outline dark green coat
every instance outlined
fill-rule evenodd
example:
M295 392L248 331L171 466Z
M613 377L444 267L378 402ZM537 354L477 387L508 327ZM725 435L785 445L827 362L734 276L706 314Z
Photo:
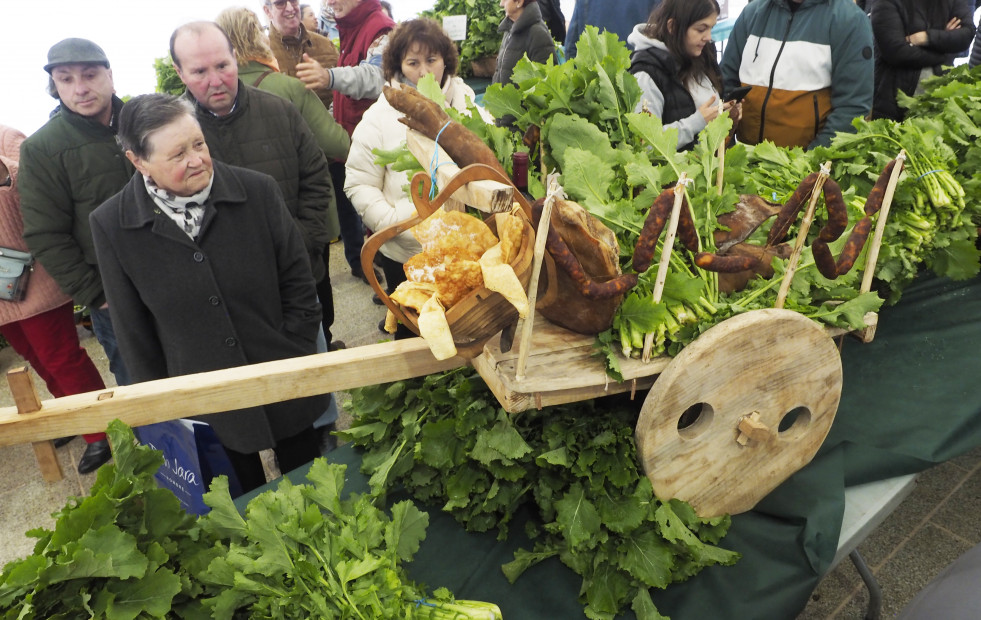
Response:
M213 159L268 174L277 181L288 209L298 226L313 267L315 279L319 282L324 276L323 247L338 234L330 230L329 221L336 227L336 209L332 210L334 194L326 159L307 123L292 104L281 97L245 85L239 79L237 103L231 113L219 118L196 103L190 93L185 94L195 105L198 119Z
M243 83L285 98L293 104L307 123L327 158L340 161L346 160L350 146L350 136L334 119L330 112L316 94L310 90L298 79L272 70L267 66L257 61L249 61L243 65L239 65L239 78ZM254 83L262 77L258 86Z
M19 176L19 187L24 224L24 237L30 250L63 290L79 304L97 308L106 302L89 225L89 215L103 202L124 187L134 173L134 169L116 143L115 129L74 113L63 106L49 121L22 143ZM124 102L113 96L114 120Z

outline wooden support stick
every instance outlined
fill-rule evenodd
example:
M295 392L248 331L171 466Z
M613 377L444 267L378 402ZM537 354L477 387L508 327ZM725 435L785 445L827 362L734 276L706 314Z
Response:
M814 185L804 217L801 222L799 231L794 248L788 261L786 271L779 290L777 299L774 307L779 309L783 307L793 278L796 271L802 250L806 240L810 225L813 219L816 208L817 201L822 192L823 184L830 174L831 161L827 161L822 167Z
M860 292L865 293L870 291L878 256L887 219L898 181L907 157L904 148L897 156L897 162L892 171L886 187L876 223L876 227L866 260Z
M666 234L662 241L662 250L653 292L653 299L655 304L660 303L664 288L670 260L679 221L681 208L684 201L685 191L688 180L687 174L683 171L674 188L675 196ZM649 332L645 336L642 359L645 362L650 362L654 336L654 332Z
M723 190L724 166L726 146L726 139L728 138L724 136L718 148L718 157L719 163L717 173L717 189L718 195L722 196ZM719 114L722 115L724 103L719 98Z
M537 298L538 284L545 253L547 237L550 226L551 213L559 190L557 181L553 181L549 187L536 233L533 260L533 265L527 293L529 303L528 316L523 320L515 375L516 381L524 378L528 356L530 352Z
M26 367L17 367L8 371L7 375L8 383L16 405L18 414L26 414L36 412L41 409L41 402L31 377ZM54 443L50 440L31 442L43 479L48 482L55 482L63 479L63 472L55 450Z

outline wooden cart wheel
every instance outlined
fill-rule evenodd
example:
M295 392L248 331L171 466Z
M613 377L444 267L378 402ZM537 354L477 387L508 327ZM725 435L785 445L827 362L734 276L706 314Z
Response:
M729 319L708 330L685 348L660 374L643 405L635 432L641 462L658 498L687 500L701 517L708 517L745 512L813 458L829 431L840 400L842 377L841 358L833 341L818 324L794 311L770 309L749 312Z

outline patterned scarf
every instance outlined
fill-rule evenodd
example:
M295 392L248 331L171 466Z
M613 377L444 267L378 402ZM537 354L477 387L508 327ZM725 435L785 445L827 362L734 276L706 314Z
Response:
M173 219L192 240L196 238L200 231L201 222L204 214L204 205L209 197L214 179L213 173L208 184L202 191L187 197L175 195L171 192L157 186L153 179L148 176L144 175L145 186L149 194L157 205L169 216Z

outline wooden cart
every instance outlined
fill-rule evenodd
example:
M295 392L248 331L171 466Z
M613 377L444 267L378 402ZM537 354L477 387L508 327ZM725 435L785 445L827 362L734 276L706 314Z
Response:
M576 334L535 318L530 338L509 352L501 352L499 335L484 343L478 355L466 354L438 362L422 339L418 338L119 387L40 402L25 368L11 370L8 377L16 406L0 409L0 446L32 442L46 480L58 480L62 474L50 440L62 436L103 431L110 421L117 418L132 426L225 411L426 375L473 364L507 411L512 412L651 388L641 408L636 434L640 456L659 496L686 498L702 516L745 511L813 457L830 428L839 400L842 382L840 356L832 338L842 332L827 331L795 312L777 309L748 312L709 329L676 357L623 361L623 382L609 379L600 359L592 356L593 337ZM464 202L485 204L498 211L510 206L512 186L486 180L456 188L454 196ZM452 165L437 167L440 184L448 183L457 171ZM862 339L873 338L876 316L870 313ZM519 379L516 370L523 351L526 365Z

